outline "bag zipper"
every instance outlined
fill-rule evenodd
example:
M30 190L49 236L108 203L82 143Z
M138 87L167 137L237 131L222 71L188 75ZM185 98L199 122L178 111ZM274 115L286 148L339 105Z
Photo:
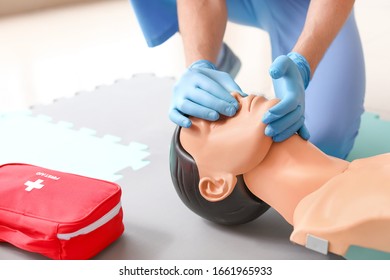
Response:
M103 216L96 221L89 225L74 232L70 233L59 233L57 234L57 238L61 240L68 240L72 238L76 237L80 235L87 234L93 231L102 226L108 222L116 216L119 212L121 208L121 202L119 202L116 206Z

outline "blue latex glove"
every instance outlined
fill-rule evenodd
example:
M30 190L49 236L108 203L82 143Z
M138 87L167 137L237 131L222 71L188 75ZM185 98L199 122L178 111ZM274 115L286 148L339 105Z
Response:
M174 88L169 112L169 116L172 121L178 125L184 127L191 127L191 122L188 116L192 116L212 121L219 119L219 113L228 116L234 116L239 107L237 100L230 93L234 91L238 92L245 97L240 88L229 74L221 71L216 70L215 65L206 60L200 60L193 63L187 70L176 84Z
M267 125L265 131L265 135L272 137L275 142L280 142L285 140L297 132L305 140L309 139L310 135L304 123L305 103L305 90L310 80L310 68L308 63L304 57L297 53L290 53L287 55L282 55L276 58L269 69L270 74L273 79L273 83L275 94L281 101L264 114L263 121Z

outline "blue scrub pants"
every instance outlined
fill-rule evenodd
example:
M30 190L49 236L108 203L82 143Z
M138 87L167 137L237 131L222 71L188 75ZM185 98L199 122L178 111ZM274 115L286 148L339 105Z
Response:
M365 68L362 47L353 12L352 12L345 24L333 42L320 63L306 91L306 110L305 114L307 126L311 135L310 141L327 154L341 158L345 158L352 148L360 126L360 119L364 109L363 105L365 92ZM259 28L267 32L270 38L273 59L280 55L289 53L294 46L303 28L310 0L243 0L239 1L233 0L227 0L229 20L237 23Z

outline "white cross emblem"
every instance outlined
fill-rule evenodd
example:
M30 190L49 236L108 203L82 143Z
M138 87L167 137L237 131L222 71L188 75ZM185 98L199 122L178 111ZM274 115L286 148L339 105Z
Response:
M30 191L34 189L41 189L44 185L42 184L43 180L42 179L38 179L34 182L28 181L25 183L23 184L28 187L24 189L27 191Z

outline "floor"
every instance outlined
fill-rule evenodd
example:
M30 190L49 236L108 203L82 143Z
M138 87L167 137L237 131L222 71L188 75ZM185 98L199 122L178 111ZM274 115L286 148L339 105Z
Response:
M27 14L0 18L0 113L27 108L37 104L47 104L58 98L71 96L80 91L91 90L98 86L111 84L118 79L128 78L137 73L154 73L159 76L172 76L177 78L184 70L180 37L176 35L160 47L152 49L147 48L128 0L112 0L105 2L101 2L44 10ZM367 79L367 94L365 104L366 110L378 113L385 119L390 119L390 98L387 65L390 61L390 26L388 16L390 9L390 2L385 0L367 1L360 0L355 3L356 15L362 39L366 59ZM272 94L271 82L267 74L267 68L271 61L269 57L270 50L267 35L262 31L229 23L226 40L242 60L243 67L237 78L237 82L246 92L261 93L268 95Z

